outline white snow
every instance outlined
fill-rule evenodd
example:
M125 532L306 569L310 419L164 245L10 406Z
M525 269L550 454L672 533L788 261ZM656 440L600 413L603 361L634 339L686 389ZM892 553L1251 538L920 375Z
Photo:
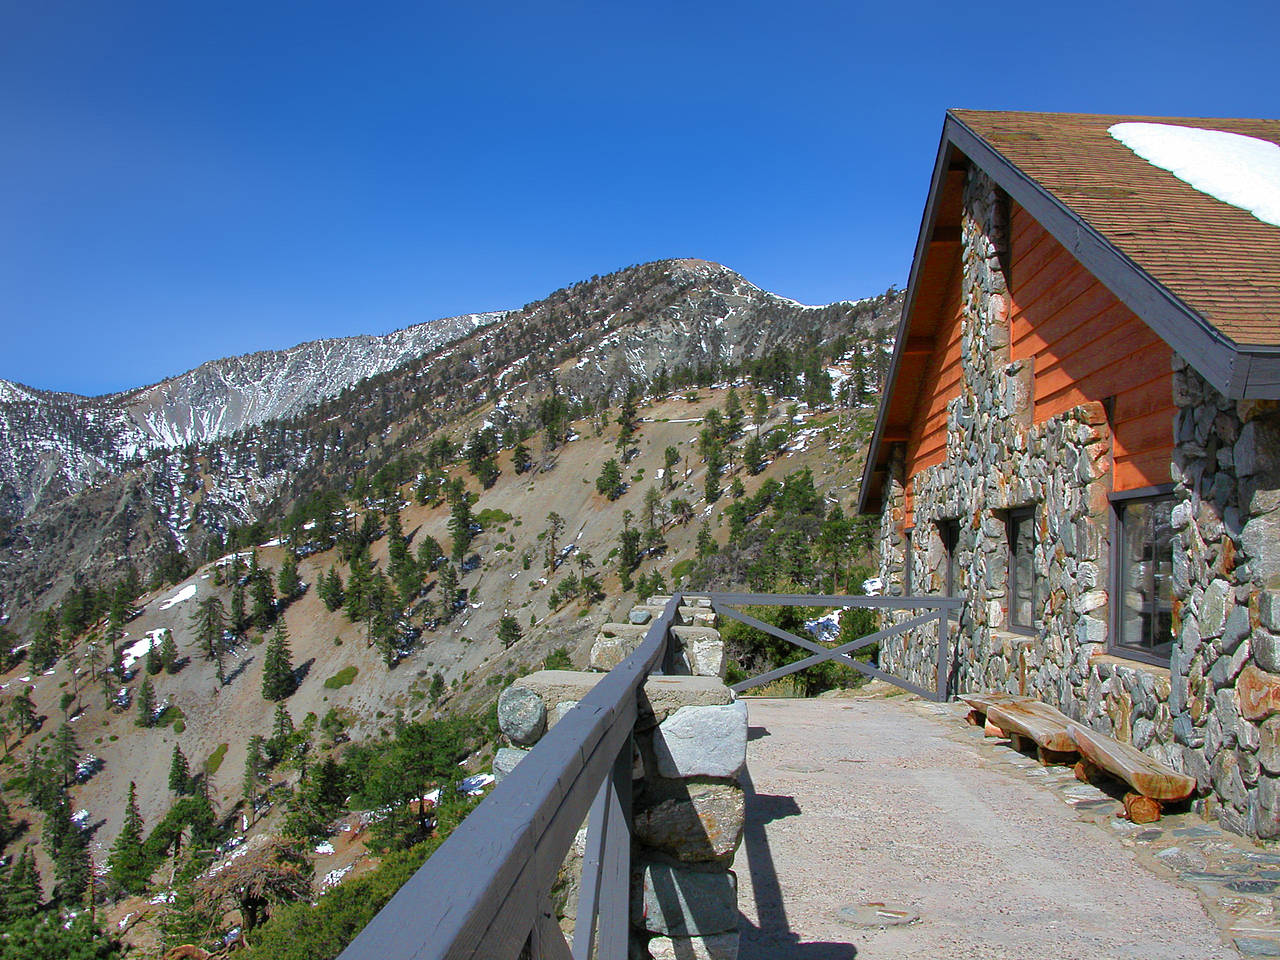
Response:
M1263 222L1280 227L1280 145L1265 140L1224 131L1159 123L1125 122L1109 126L1108 133L1148 163L1170 172L1197 190L1228 204L1247 211Z
M122 662L125 669L131 669L136 662L147 655L152 646L160 643L165 629L161 628L149 631L145 636L122 651Z
M159 610L166 610L195 596L196 596L198 588L196 584L188 584L182 588L179 592L161 603Z
M314 853L325 855L332 855L336 851L331 842L326 841L317 845L314 849Z
M818 641L822 643L827 643L835 640L839 632L840 616L843 609L835 609L823 616L812 620L806 621L804 625L806 630Z
M331 871L321 880L321 889L326 889L339 883L353 868L354 863L345 867Z
M458 785L457 790L469 796L478 796L482 794L484 788L496 782L496 778L491 773L480 773L463 779Z

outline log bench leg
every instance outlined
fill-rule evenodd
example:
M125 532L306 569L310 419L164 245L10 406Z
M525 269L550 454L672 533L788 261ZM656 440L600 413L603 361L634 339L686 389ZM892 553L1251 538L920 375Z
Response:
M1036 748L1038 759L1041 765L1071 765L1076 755L1074 752L1066 751L1054 751L1041 746Z
M988 738L1005 739L1005 732L995 725L989 720L984 720L984 727L983 725L984 736Z
M977 727L984 727L986 721L985 714L977 710L971 708L965 719L968 724Z
M1082 756L1075 764L1073 769L1077 780L1086 783L1095 784L1104 779L1107 775L1101 769Z
M1125 794L1123 801L1125 815L1127 819L1136 824L1145 824L1160 821L1162 812L1159 800L1130 792Z

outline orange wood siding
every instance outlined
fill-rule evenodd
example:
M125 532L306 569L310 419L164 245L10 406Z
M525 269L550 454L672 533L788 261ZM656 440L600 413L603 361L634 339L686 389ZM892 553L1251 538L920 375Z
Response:
M928 361L919 399L906 447L905 474L906 479L904 527L913 527L913 478L919 471L945 461L947 430L947 405L950 400L960 395L962 387L961 338L961 301L958 275L953 274L936 331L933 352Z
M1113 429L1115 462L1113 482L1116 490L1134 489L1169 482L1173 446L1172 349L1084 268L1026 212L1015 204L1012 212L1010 261L1013 292L1011 319L1011 358L1034 360L1034 419L1040 423L1081 403L1115 396Z

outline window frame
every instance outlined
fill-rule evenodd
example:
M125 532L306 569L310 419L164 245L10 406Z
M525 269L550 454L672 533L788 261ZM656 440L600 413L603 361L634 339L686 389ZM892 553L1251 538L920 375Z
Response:
M1010 509L1005 512L1007 589L1007 615L1005 627L1009 632L1027 636L1036 636L1040 584L1034 570L1035 528L1036 505L1030 505ZM1031 523L1032 533L1031 553L1027 561L1030 566L1031 608L1031 621L1027 623L1018 623L1015 618L1016 605L1015 600L1019 585L1016 546L1015 525L1023 521Z
M1118 657L1168 668L1177 642L1177 635L1169 637L1167 653L1159 652L1158 648L1147 649L1121 643L1124 610L1123 593L1127 560L1124 539L1124 516L1126 508L1134 504L1170 501L1176 504L1175 485L1170 483L1124 491L1113 491L1109 496L1111 507L1111 540L1109 552L1110 565L1108 634L1106 646L1107 653Z

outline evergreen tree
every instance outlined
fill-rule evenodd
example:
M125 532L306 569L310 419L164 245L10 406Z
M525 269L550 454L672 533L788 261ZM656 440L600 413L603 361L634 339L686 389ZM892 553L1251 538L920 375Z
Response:
M137 710L138 716L136 722L139 726L148 727L152 726L155 720L156 698L154 688L149 677L144 677L137 696Z
M318 587L318 592L327 610L333 612L342 607L345 599L342 578L336 568L331 567L326 575L321 576Z
M23 691L16 695L10 704L9 709L10 718L24 734L29 733L35 729L37 717L36 707L32 698L33 686L27 686Z
M7 846L10 841L16 836L18 827L13 818L8 805L1 793L0 796L0 850ZM3 907L2 898L0 898L0 907Z
M244 584L237 580L232 589L230 604L230 628L235 634L240 635L247 629L249 623L246 611L246 594Z
M171 630L165 629L161 638L159 658L163 668L170 674L177 673L178 653L176 643Z
M56 897L65 904L76 906L82 905L91 880L91 866L89 850L85 834L73 825L64 837L59 850L54 860L54 871L56 882Z
M548 543L547 560L547 568L552 571L556 569L559 559L557 548L558 538L565 525L564 519L556 512L548 512L546 534Z
M272 734L266 745L267 752L272 762L277 762L284 758L295 731L292 719L283 703L277 703L273 720Z
M719 443L713 443L707 449L706 458L707 468L704 483L704 495L708 504L715 503L719 498L721 494L719 475L723 465L721 448Z
M64 788L69 787L74 776L79 756L79 747L70 724L64 722L60 727L55 740L53 752L53 763Z
M726 439L731 441L740 434L744 413L735 387L731 385L726 394L724 415L725 419Z
M516 474L522 474L528 471L532 465L532 461L529 448L522 442L518 442L513 449L513 468Z
M29 848L25 848L10 871L3 893L5 912L11 920L35 916L42 906L42 894L39 874L34 856Z
M764 465L764 453L763 446L756 435L748 438L744 445L743 452L743 463L750 474L754 476L760 473Z
M180 797L190 792L191 778L188 760L181 750L180 745L175 742L172 754L168 782L169 789Z
M215 596L199 601L190 619L197 643L205 650L206 658L220 661L223 647L223 635L226 625L226 613L221 599Z
M108 861L109 875L113 884L120 889L132 893L141 893L145 889L149 873L142 837L143 822L138 808L135 783L130 781L126 809L121 831L112 846Z
M638 422L636 398L634 390L629 388L618 415L619 435L617 441L617 447L625 462L628 458L627 449L634 439Z
M611 501L617 500L625 491L621 468L617 460L610 458L602 464L601 471L595 482L597 492L604 496Z
M443 557L443 551L438 541L430 536L424 536L418 546L416 553L417 562L424 573L434 569Z
M669 491L673 490L677 482L676 469L680 459L679 449L675 446L667 446L664 452L664 479L665 489Z
M153 640L149 645L147 650L145 662L145 670L147 674L153 676L158 674L163 667L159 650L159 644Z
M500 618L497 635L505 650L522 638L522 631L515 616L505 615Z
M708 557L716 552L716 544L712 536L708 522L705 519L700 525L696 540L697 554L701 558Z
M275 600L275 594L269 577L266 573L261 573L251 581L252 601L252 623L260 630L265 631L271 624L276 615Z
M299 577L297 559L290 554L285 557L277 576L277 583L280 595L287 601L295 597L301 589L301 582Z
M446 562L439 568L438 581L439 601L441 608L441 618L447 622L452 619L456 610L458 601L459 583L457 572L451 563Z
M474 521L470 508L470 499L461 480L457 479L450 488L449 498L451 514L448 526L452 539L452 559L456 562L461 562L465 557L473 536L471 526Z
M259 785L266 767L263 751L264 741L260 735L255 735L250 738L247 748L244 773L242 782L243 796L248 806L251 821L256 821L256 800L259 790Z
M284 619L277 620L275 629L266 646L262 679L262 694L265 700L280 701L292 694L295 688L295 681L288 642L288 635Z

